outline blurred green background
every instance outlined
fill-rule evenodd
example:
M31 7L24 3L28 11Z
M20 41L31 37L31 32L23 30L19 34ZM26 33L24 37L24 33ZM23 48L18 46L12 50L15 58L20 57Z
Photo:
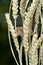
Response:
M12 54L10 50L8 39L8 34L6 33L8 33L7 29L7 25L5 19L5 12L6 14L9 10L9 8L10 0L0 0L0 65L15 65L15 61L14 60Z

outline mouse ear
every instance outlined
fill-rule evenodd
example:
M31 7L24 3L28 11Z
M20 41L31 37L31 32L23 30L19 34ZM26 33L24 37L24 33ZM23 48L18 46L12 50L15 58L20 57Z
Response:
M17 36L22 36L23 34L23 28L21 27L16 27L16 30Z
M18 16L16 20L17 22L16 23L16 27L22 27L23 26L22 17L20 16Z

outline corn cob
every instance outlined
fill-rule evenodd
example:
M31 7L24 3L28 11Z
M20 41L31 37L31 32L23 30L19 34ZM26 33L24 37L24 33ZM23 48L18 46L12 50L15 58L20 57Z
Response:
M32 23L32 18L37 7L38 1L36 1L32 3L30 9L30 11L26 13L26 14L23 26L23 34L24 32L23 39L23 44L26 52L27 50L28 52L29 44L28 39L29 27L31 21Z
M34 45L37 39L37 34L34 34L32 41L32 47L30 48L29 57L29 64L32 65L37 65L38 63L38 51L36 50ZM34 62L33 63L33 61L34 61Z
M9 31L10 31L14 41L17 51L19 52L19 47L16 34L13 26L9 17L9 14L4 15L6 16L6 20L8 25Z
M40 55L41 65L43 65L43 42L40 48Z
M15 30L16 28L16 18L18 17L17 12L18 14L18 0L12 0L12 15L15 21Z
M36 47L34 45L37 39L37 36L39 35L35 34L34 33L32 43L32 47L30 52L32 53L30 54L29 55L29 60L30 60L29 64L32 65L37 65L38 63L38 50L34 48ZM36 21L34 32L37 33L37 27L38 25L37 24L39 23L39 19L41 8L41 7L40 3L41 5L41 1L38 5L36 12L35 19L35 23ZM40 6L39 7L39 5L40 5ZM34 61L34 62L33 63L33 61Z
M35 17L35 21L37 25L39 22L39 18L41 10L41 1L40 1L36 10Z
M16 61L16 64L19 65L19 64L14 53L14 51L12 47L10 35L10 32L8 28L8 35L10 47L11 51L15 61Z
M25 15L25 10L26 12L25 8L26 4L26 0L21 0L20 5L20 12L22 17L26 16Z
M18 8L18 0L12 0L12 14L15 20L17 18Z
M43 41L41 42L40 51L40 55L41 65L43 65ZM43 33L43 15L41 11L41 25L42 23L41 32L41 36Z

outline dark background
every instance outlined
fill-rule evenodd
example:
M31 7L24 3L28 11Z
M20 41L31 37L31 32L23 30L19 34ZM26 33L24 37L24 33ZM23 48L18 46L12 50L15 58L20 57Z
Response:
M0 0L0 65L15 65L15 62L12 55L9 45L8 39L8 35L7 32L8 34L7 27L7 26L5 18L5 12L6 14L9 10L9 8L10 0Z

